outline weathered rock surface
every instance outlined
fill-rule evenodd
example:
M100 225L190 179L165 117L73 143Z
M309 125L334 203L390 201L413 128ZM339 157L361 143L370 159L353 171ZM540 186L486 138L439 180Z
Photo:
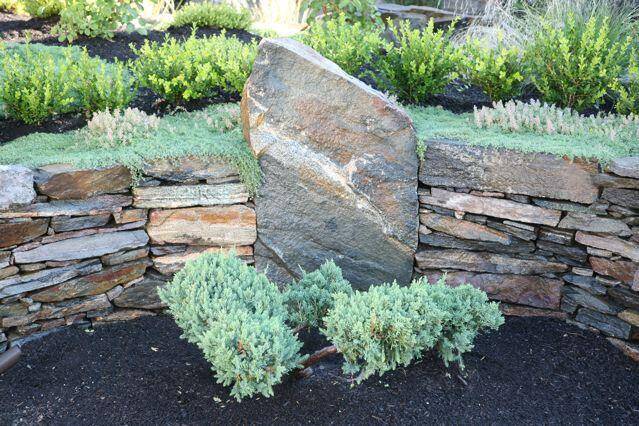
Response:
M100 271L102 268L101 262L95 260L88 261L63 267L42 270L32 274L16 276L0 281L0 298L2 298L55 285L74 278L80 276Z
M110 212L98 215L73 217L63 216L52 217L51 224L52 229L57 233L99 227L106 225L109 221L111 216Z
M578 231L575 236L575 241L584 245L612 252L617 253L634 261L639 263L639 246L629 241L623 240L619 238L610 236L599 236Z
M345 277L359 287L396 279L403 284L411 280L413 258L417 243L418 222L416 137L410 118L397 105L304 45L289 39L263 39L252 74L245 86L242 103L242 113L245 136L259 160L265 178L256 205L259 235L255 250L256 266L278 282L286 282L300 275L300 268L313 271L327 259L333 259L343 269Z
M8 247L25 243L45 234L47 231L49 223L49 219L38 219L28 220L17 220L4 223L0 223L0 248Z
M433 230L442 232L463 239L476 240L490 242L495 242L506 245L510 245L513 239L509 235L491 228L484 225L440 215L432 213L420 213L420 223Z
M618 188L605 188L601 197L611 202L618 205L635 209L639 209L639 190L626 189Z
M97 273L80 277L46 289L30 296L34 301L41 302L55 302L85 296L90 296L104 293L118 285L127 283L141 277L145 272L147 267L151 262L147 258L146 260L106 268Z
M10 211L0 211L0 218L39 217L70 216L84 216L118 212L124 207L131 205L132 201L132 197L123 195L105 195L83 200L55 201L47 203L41 203L33 204L14 209Z
M147 220L148 216L148 210L144 209L128 209L117 212L114 212L113 215L114 219L117 224L123 224Z
M616 314L623 310L623 308L613 302L595 296L583 289L578 287L571 287L567 286L564 291L563 302L569 302L576 306L581 306L607 314L615 315Z
M492 299L540 308L559 309L562 288L564 284L562 280L533 276L506 274L476 274L469 272L447 272L446 285L455 286L467 283L486 292ZM425 274L428 278L429 282L434 283L441 277L442 272L429 272Z
M136 309L127 309L125 310L121 310L103 315L99 315L94 317L95 325L99 325L101 323L105 323L127 321L135 320L136 319L147 316L153 316L157 314L149 311Z
M624 287L620 286L609 288L608 292L609 296L616 302L622 306L630 308L639 309L639 293L636 292Z
M621 281L631 286L635 285L639 285L639 263L626 261L613 261L608 259L596 257L590 257L589 262L594 271L599 274L612 277Z
M244 184L240 183L225 183L227 184L209 185L189 185L173 186L139 187L133 189L134 198L133 205L139 208L175 208L197 206L227 205L244 203L248 201L249 194Z
M568 213L561 221L558 226L561 228L568 229L579 230L589 232L614 234L620 236L628 236L632 233L628 225L621 221L616 219L600 217L592 214L576 213Z
M153 258L153 264L155 269L162 274L166 275L170 275L174 274L183 268L187 261L193 260L205 253L209 253L228 252L232 248L211 247L191 247L184 252L166 255ZM253 255L253 248L250 246L240 246L233 248L237 255L242 258L247 259Z
M45 261L61 261L83 259L94 257L99 257L103 255L116 252L127 249L133 249L147 245L148 240L148 235L142 230L136 231L128 231L108 233L101 233L75 238L66 239L37 247L33 249L14 253L14 258L16 263L31 263Z
M437 232L427 233L423 232L424 228L420 228L419 243L435 247L449 248L462 250L481 251L486 251L498 253L532 253L535 249L535 245L530 242L514 239L510 245L504 245L500 243L468 240L461 239L445 234Z
M197 207L171 210L151 210L147 231L152 242L156 244L177 244L227 246L253 245L257 237L255 211L243 205L234 205L232 206Z
M586 324L599 330L603 333L608 336L626 339L629 337L631 329L630 325L616 317L605 315L599 312L584 308L581 308L578 313L576 319L579 322Z
M150 274L145 277L144 280L127 289L119 296L114 299L113 302L116 306L123 308L148 309L160 309L166 306L160 299L157 293L158 288L165 285L166 281L155 275Z
M471 252L456 250L422 250L416 253L415 259L419 269L460 269L466 271L506 274L530 275L565 272L568 268L565 264L534 259L520 259L491 253L479 252Z
M128 262L144 258L148 256L149 250L148 246L143 248L119 252L102 256L101 259L104 265L109 266L117 265Z
M14 275L18 273L20 269L15 266L7 266L9 267L0 268L0 280L1 280Z
M564 256L577 261L581 263L585 263L587 259L587 253L584 249L580 247L570 246L555 243L547 241L537 241L537 248L557 255Z
M36 197L36 193L34 189L34 175L33 171L25 167L17 165L0 165L0 210L6 209L13 205L28 204L32 202Z
M84 199L102 194L119 192L129 188L132 183L130 171L125 166L115 166L102 168L82 169L66 164L57 164L40 167L36 176L36 185L39 192L53 199L63 200L76 199Z
M507 316L536 317L543 317L554 318L563 320L566 319L567 315L566 313L560 311L536 308L529 307L527 306L513 305L502 302L499 307L502 313Z
M526 223L541 224L555 226L559 223L562 212L501 199L494 199L466 194L452 192L437 188L432 188L430 196L420 196L420 203L433 205L453 210L507 219Z
M634 178L639 180L639 156L634 157L629 157L619 158L612 161L609 167L609 171L615 174L620 176Z
M607 291L605 286L604 286L597 281L597 279L591 276L582 276L574 274L567 274L562 277L564 281L586 290L591 293L597 295L605 295Z
M425 157L420 169L420 182L430 186L469 188L564 200L588 204L597 200L599 190L592 182L592 175L597 173L596 164L583 164L562 159L552 155L525 153L509 150L472 146L462 143L446 141L428 141Z
M169 158L164 158L147 161L143 166L143 173L148 176L155 178L173 182L184 182L198 180L204 180L222 182L231 182L239 180L239 174L235 167L228 163L219 159L211 157L205 158L189 156L191 157Z

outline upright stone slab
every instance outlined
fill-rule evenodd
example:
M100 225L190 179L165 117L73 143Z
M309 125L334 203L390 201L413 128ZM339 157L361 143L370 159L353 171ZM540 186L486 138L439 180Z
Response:
M301 270L312 271L328 259L333 259L343 269L345 277L358 287L395 280L403 284L410 281L418 233L418 220L416 136L410 118L385 96L352 77L308 47L289 39L267 39L262 41L252 74L245 87L242 103L242 114L245 136L259 160L265 177L256 204L258 230L255 257L258 269L267 271L271 278L281 283L300 276Z

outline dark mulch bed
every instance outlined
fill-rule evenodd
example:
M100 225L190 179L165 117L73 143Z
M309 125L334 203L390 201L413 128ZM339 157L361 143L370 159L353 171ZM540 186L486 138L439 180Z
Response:
M150 31L145 35L134 33L118 32L112 40L83 37L75 41L73 45L86 48L90 55L97 56L110 61L117 59L123 61L136 58L130 45L141 46L145 40L162 42L167 35L180 39L188 38L193 31L189 26L180 28L172 28L166 31ZM50 34L51 27L55 24L55 20L32 19L22 16L0 12L0 41L25 42L28 36L32 43L38 43L63 46L68 44L59 42L56 37ZM0 120L0 144L35 132L52 133L60 133L80 128L86 125L86 117L76 114L69 114L56 117L46 121L40 125L28 125L16 120ZM142 110L148 113L162 114L174 111L161 102L159 98L149 90L140 89L138 96L131 106ZM198 109L210 104L240 100L238 95L220 94L219 97L191 102L179 108L183 110L191 110ZM260 37L242 30L227 30L227 35L234 35L243 41L248 42L254 39L259 41ZM197 29L196 36L201 37L220 34L221 30L216 28Z
M207 364L195 347L178 338L180 332L168 316L98 327L93 333L70 329L27 344L20 364L0 377L0 424L29 424L39 421L51 424L233 424L241 423L317 424L406 424L443 423L481 424L491 423L510 424L585 423L630 424L639 420L639 368L599 336L573 327L557 320L512 318L497 332L479 338L475 351L466 356L466 369L461 379L456 368L445 369L441 363L429 356L422 362L368 381L353 390L341 374L338 357L325 361L308 380L290 380L276 388L276 397L266 399L262 397L238 403L228 397L228 390L216 384Z
M89 54L108 60L118 59L122 61L135 58L130 46L132 44L138 47L143 44L145 40L162 42L167 35L181 39L190 37L192 30L189 26L179 28L171 28L166 31L150 31L146 34L117 32L112 40L97 38L82 37L72 43L73 45L86 48ZM56 19L29 19L29 17L0 12L0 41L25 42L29 36L31 42L52 45L65 46L69 44L59 42L56 36L51 35L50 30L56 23ZM228 36L234 35L243 41L247 42L253 39L259 40L260 37L242 30L226 30ZM200 37L220 34L222 30L215 28L203 28L197 30L196 36Z

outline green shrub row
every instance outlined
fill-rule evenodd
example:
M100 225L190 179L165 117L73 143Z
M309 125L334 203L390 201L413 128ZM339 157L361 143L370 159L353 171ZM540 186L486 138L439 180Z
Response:
M274 385L281 382L284 375L301 367L308 358L300 354L301 344L295 332L304 326L317 327L345 358L344 373L354 375L358 383L374 374L382 374L420 358L426 350L436 349L445 363L458 362L463 367L461 356L472 349L474 339L482 330L497 329L504 321L496 303L489 302L485 293L468 285L453 288L444 285L444 278L434 286L423 280L417 280L407 287L385 284L371 287L367 292L354 291L333 262L329 261L316 271L306 274L282 292L262 274L258 273L232 254L206 254L187 264L159 294L184 332L183 337L200 348L211 365L219 383L233 386L231 394L239 399L259 394L271 397Z
M362 78L369 68L379 70L374 76L380 88L396 96L401 102L424 103L432 96L443 92L447 85L458 78L479 86L495 101L508 100L522 95L525 86L530 85L539 93L541 100L580 111L599 106L609 99L615 100L617 110L622 113L639 113L639 79L637 71L637 52L633 47L634 39L622 32L616 32L611 26L609 18L595 15L585 19L568 14L562 27L548 21L521 47L507 44L501 36L493 46L485 40L467 38L462 44L453 38L454 24L447 29L436 29L432 20L425 29L412 29L407 20L391 28L395 43L387 43L383 37L383 27L349 22L344 15L315 23L300 39L351 73Z
M222 3L216 4L208 2L203 2L199 3L190 3L183 6L174 13L171 26L176 27L186 26L207 27L214 27L228 29L247 29L251 24L252 18L249 10L245 9L238 10L228 4Z
M88 115L93 112L125 107L135 97L136 85L124 64L117 62L109 64L99 59L90 57L86 51L74 48L44 48L27 44L14 48L3 48L0 52L2 59L0 67L0 101L5 116L18 119L30 124L37 124L54 115L75 112L82 112Z
M257 50L256 42L244 43L234 37L227 37L223 31L221 35L198 39L194 34L182 43L168 37L163 43L147 42L139 48L133 48L138 57L127 65L116 61L113 65L89 56L87 52L73 47L63 48L50 48L37 45L14 45L0 50L0 55L3 59L0 68L0 104L3 116L18 119L30 124L36 124L58 114L82 112L88 116L93 112L126 107L136 95L138 85L151 89L159 96L173 104L209 97L222 93L239 95L250 73Z

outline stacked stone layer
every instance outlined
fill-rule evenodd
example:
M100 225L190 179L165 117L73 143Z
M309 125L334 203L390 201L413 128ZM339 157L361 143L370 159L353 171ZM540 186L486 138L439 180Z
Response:
M415 272L434 281L446 271L449 285L469 283L487 292L491 298L501 301L505 313L517 315L538 315L565 318L619 340L622 346L632 349L633 341L639 341L639 157L618 159L601 172L599 164L567 160L543 154L524 154L506 150L476 147L453 142L430 142L420 169L420 245L415 257Z
M78 169L68 165L55 165L32 170L19 166L1 166L0 171L0 286L0 351L10 343L72 324L87 326L153 315L164 307L157 295L157 287L165 284L186 262L206 252L234 249L248 262L253 262L253 244L257 236L255 214L246 189L233 167L215 160L185 157L180 159L153 161L144 166L141 180L134 186L129 169L119 166L96 169Z

